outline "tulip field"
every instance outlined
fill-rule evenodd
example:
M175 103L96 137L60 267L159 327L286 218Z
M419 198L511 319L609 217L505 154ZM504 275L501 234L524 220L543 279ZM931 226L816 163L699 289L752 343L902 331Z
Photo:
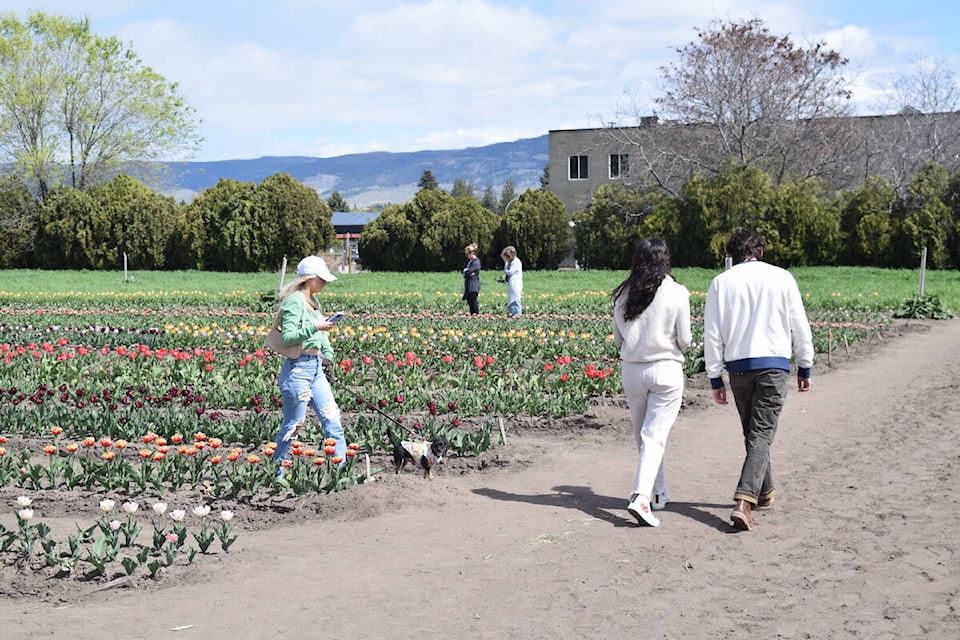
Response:
M447 438L450 457L478 456L497 443L497 422L514 417L560 418L585 412L595 398L621 395L617 348L612 342L609 294L626 272L532 272L525 274L524 316L509 320L504 311L505 287L485 272L478 316L470 317L460 295L460 274L344 274L321 293L324 312L348 314L329 335L336 352L334 387L350 445L345 460L337 459L312 418L301 432L279 482L271 448L282 408L276 380L282 357L264 349L263 340L275 312L280 274L132 273L0 271L0 497L13 496L10 526L0 525L0 557L11 563L75 575L80 569L105 577L112 565L154 576L164 567L210 552L217 538L224 553L234 541L231 509L216 509L252 500L260 493L328 494L365 482L382 470L369 459L385 461L387 415L413 433ZM798 270L820 358L884 330L896 306L914 291L916 274L875 270ZM38 498L51 491L86 495L97 518L65 540L54 540L35 509ZM677 270L676 277L690 289L695 341L685 365L689 377L702 373L702 314L705 292L714 273L706 270ZM959 287L944 273L930 279L951 304ZM166 499L186 493L204 498L167 510Z

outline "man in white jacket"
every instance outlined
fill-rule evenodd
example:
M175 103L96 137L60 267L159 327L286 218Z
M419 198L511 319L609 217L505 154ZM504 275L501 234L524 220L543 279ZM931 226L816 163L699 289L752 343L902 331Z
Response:
M735 505L731 518L734 528L748 531L753 525L752 508L769 508L773 503L775 492L770 460L770 450L786 395L792 355L796 358L798 391L809 391L814 351L811 332L799 289L792 275L784 269L762 262L765 246L764 238L752 231L738 227L727 241L726 250L733 262L733 267L714 278L707 293L704 315L704 352L706 371L711 383L714 400L723 406L728 403L722 373L725 367L741 421L746 453L734 499Z

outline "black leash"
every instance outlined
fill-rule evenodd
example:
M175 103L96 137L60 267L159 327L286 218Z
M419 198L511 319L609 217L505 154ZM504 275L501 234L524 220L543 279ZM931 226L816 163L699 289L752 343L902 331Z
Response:
M372 409L398 426L414 436L420 440L424 440L423 434L419 434L383 411L375 404L361 396L348 386L344 384L339 384L340 388L347 390L355 399L369 408Z

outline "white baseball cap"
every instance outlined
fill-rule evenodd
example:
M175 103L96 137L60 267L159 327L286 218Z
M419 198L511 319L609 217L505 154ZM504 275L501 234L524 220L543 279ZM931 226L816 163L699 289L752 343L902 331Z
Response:
M326 282L334 282L338 278L332 274L328 268L324 259L314 255L315 256L309 256L300 261L296 270L298 275L303 276L317 276Z

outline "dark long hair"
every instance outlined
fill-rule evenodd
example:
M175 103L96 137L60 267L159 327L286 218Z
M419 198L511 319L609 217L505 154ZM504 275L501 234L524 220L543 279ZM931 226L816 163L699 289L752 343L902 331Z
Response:
M624 310L624 316L627 321L635 319L649 306L664 278L670 274L670 252L664 241L658 237L648 237L639 242L635 251L630 275L611 293L615 301L622 295L627 295Z

